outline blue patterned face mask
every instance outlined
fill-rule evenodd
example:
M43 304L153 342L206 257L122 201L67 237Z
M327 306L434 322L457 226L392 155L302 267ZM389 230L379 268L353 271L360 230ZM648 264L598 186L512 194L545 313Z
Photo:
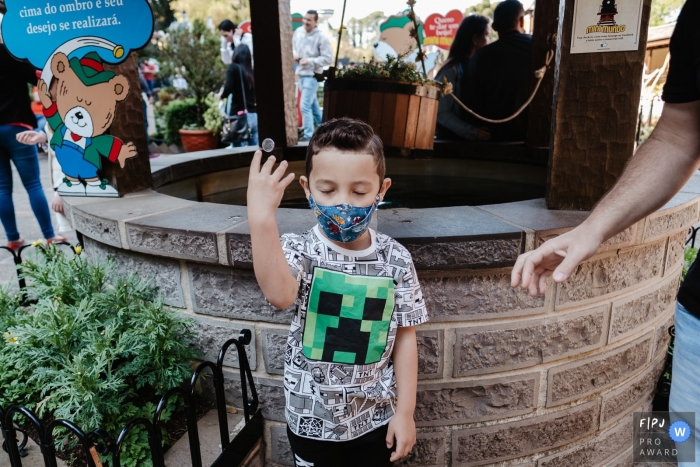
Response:
M327 237L332 240L346 243L354 241L362 235L368 229L372 216L376 209L380 200L380 196L378 194L374 202L370 206L362 207L353 206L348 204L342 204L329 206L317 205L312 196L309 196L309 203L317 219L319 226Z

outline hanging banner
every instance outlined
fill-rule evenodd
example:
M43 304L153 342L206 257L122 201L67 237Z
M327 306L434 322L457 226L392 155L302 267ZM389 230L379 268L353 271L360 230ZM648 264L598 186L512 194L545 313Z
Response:
M642 12L643 0L626 0L618 3L614 0L576 0L574 12L571 47L570 54L638 50Z
M423 45L434 45L444 50L448 50L452 44L457 31L463 18L462 12L458 10L451 10L446 15L438 14L432 14L425 20L424 25L425 37L423 41Z
M130 52L146 45L151 37L154 25L153 15L146 0L5 0L7 11L2 22L2 36L9 52L19 60L26 60L42 71L37 87L44 114L53 133L49 145L54 152L65 176L57 191L62 196L118 197L118 192L99 174L103 163L119 163L122 169L130 158L137 156L136 145L109 135L110 125L115 121L117 104L126 99L131 87L127 78L105 68L105 64L118 64L127 58Z

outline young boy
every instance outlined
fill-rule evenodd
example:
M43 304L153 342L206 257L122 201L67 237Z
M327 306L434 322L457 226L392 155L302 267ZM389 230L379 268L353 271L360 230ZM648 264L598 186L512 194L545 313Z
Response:
M288 338L284 381L289 441L298 467L386 466L409 453L415 443L414 413L417 381L417 346L414 326L427 321L427 314L410 253L393 239L368 228L374 212L391 184L385 173L385 163L382 143L369 125L357 120L342 118L322 124L309 142L306 159L306 175L299 180L319 223L302 235L284 234L280 242L275 216L285 190L294 178L294 174L284 175L288 164L283 160L273 172L275 157L269 157L261 167L261 151L256 152L251 166L248 190L248 216L256 278L268 302L282 310L298 303Z

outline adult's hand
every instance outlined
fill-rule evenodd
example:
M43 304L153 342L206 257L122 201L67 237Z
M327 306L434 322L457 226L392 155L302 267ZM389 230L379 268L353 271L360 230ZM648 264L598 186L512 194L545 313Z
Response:
M309 63L308 59L304 58L305 59L300 59L299 64L303 66L305 66Z
M477 129L477 132L476 139L480 141L486 141L491 139L491 135L487 127L481 127Z
M545 295L547 287L547 280L551 277L557 282L563 282L570 276L581 262L591 257L597 250L602 242L602 238L598 236L583 225L562 235L547 241L537 249L520 255L517 260L511 274L511 287L521 286L528 290L529 294L534 297L539 293Z

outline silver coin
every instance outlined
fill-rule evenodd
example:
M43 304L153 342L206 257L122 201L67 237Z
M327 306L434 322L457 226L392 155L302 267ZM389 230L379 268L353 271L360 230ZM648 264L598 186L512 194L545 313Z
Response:
M262 149L266 152L272 152L275 146L275 145L274 141L270 138L266 138L262 143Z

